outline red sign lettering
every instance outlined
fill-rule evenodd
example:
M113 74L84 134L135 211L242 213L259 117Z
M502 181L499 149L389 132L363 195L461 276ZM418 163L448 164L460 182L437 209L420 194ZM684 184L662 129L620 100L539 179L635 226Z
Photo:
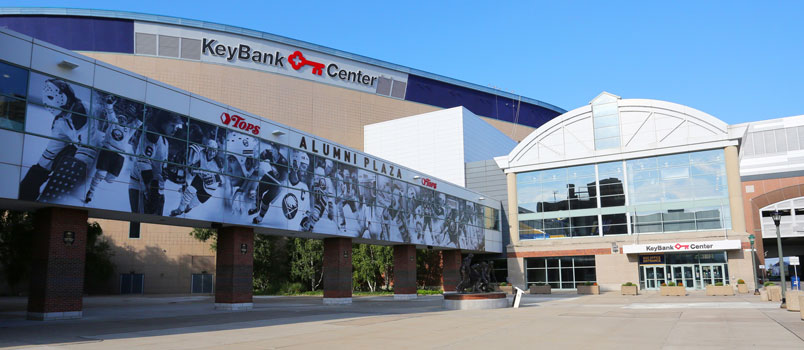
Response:
M437 188L437 184L429 179L430 178L425 178L421 180L422 185L428 187L432 187L430 188L435 189Z
M224 112L220 115L221 122L225 125L230 126L244 131L245 132L250 132L255 135L258 135L260 130L260 126L247 122L244 118L240 116L235 114L231 114Z

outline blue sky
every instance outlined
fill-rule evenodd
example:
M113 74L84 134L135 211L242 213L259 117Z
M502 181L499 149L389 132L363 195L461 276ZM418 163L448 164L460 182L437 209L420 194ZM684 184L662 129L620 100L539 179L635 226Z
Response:
M322 2L316 1L77 1L19 1L0 1L1 6L40 6L109 9L175 16L239 26L294 38L486 86L490 86L550 103L569 110L585 104L600 92L605 90L623 97L661 99L694 107L732 124L756 120L804 114L804 2L682 1L597 2L575 1L401 1L397 2L371 1Z

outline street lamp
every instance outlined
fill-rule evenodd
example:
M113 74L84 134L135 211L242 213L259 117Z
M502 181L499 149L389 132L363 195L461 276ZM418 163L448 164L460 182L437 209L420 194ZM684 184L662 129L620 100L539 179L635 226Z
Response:
M779 210L775 210L771 215L773 220L776 227L776 231L778 252L780 270L781 280L781 289L782 299L780 307L782 308L786 308L786 272L784 268L783 255L780 233L780 229L781 213Z
M758 280L756 271L755 254L755 250L754 246L755 240L755 236L752 234L748 236L751 246L751 253L752 261L753 273L755 289L754 295L758 295L760 294L758 290Z

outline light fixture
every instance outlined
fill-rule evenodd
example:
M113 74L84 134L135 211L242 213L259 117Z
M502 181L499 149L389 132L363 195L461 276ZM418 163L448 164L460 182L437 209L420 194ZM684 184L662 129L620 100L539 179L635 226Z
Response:
M412 179L418 179L422 178L418 175L416 175L412 177L414 178Z
M75 232L71 231L64 231L63 234L63 239L64 243L72 246L75 240Z
M275 130L271 133L275 136L280 136L285 134L285 132L281 130Z
M67 61L68 60L63 60L57 64L60 67L65 69L72 70L78 67L79 65L73 62Z
M241 254L245 255L247 253L248 249L248 245L246 243L242 243L240 246L240 250Z
M479 197L478 200L482 200L481 201L486 199L483 197Z
M781 213L779 210L775 210L771 215L772 219L777 227L780 225L781 217Z

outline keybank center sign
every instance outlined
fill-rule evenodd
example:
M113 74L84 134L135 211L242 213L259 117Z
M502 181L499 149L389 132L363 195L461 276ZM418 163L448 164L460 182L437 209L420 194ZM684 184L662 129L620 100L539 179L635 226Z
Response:
M204 62L229 65L265 71L372 93L376 93L381 78L407 82L407 74L367 64L344 58L278 42L211 30L196 30L161 24L135 22L135 33L152 34L163 37L178 37L182 52L189 50L200 50L200 61Z
M742 248L739 240L721 240L719 241L708 241L686 242L674 242L650 244L627 245L623 246L623 252L626 254L649 253L678 252L706 251L719 250L733 250Z

